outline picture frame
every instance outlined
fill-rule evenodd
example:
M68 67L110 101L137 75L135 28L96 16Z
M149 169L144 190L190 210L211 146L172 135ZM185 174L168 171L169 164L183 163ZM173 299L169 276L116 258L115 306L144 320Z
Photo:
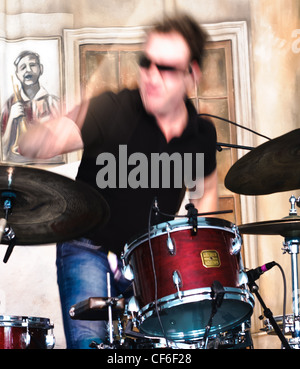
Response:
M0 38L0 64L3 66L0 70L0 76L1 80L0 93L1 113L0 117L1 131L1 162L8 163L26 165L36 165L41 166L66 164L66 156L62 155L49 159L36 159L26 158L19 153L17 142L22 129L25 130L32 124L42 124L46 121L52 118L56 118L63 110L63 74L62 41L60 36L47 38L43 37L29 38L25 38L14 40ZM20 101L23 108L22 115L16 116L21 113L12 112L12 106ZM35 66L37 72L34 78L34 72L23 68L30 69L29 65L33 65L34 59L39 66ZM36 86L30 89L35 79ZM26 121L24 124L24 117Z

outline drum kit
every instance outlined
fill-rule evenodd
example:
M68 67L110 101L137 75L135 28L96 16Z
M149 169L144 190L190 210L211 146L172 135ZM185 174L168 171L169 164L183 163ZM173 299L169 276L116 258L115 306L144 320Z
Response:
M261 304L268 322L267 330L277 334L285 349L300 348L300 321L298 287L298 258L300 239L300 218L295 207L300 206L300 198L292 197L290 214L283 219L244 224L237 226L225 220L200 214L189 203L187 215L153 226L149 226L148 232L138 235L126 244L122 255L124 276L132 281L131 290L122 296L114 297L110 295L110 274L107 275L107 297L91 297L70 307L70 315L72 319L108 321L109 339L104 343L91 342L90 346L97 349L110 348L127 348L132 349L157 348L234 349L253 348L250 323L256 297ZM104 224L109 215L109 209L105 201L95 190L84 184L50 172L31 167L2 165L0 169L0 199L3 210L3 217L0 221L1 244L8 245L3 262L7 262L15 246L39 245L68 240L78 237L98 226ZM247 153L232 166L225 179L225 184L228 189L238 194L255 196L300 189L299 157L300 153L300 128L261 145ZM264 235L279 235L284 237L284 251L291 255L292 269L293 314L284 317L283 328L263 302L255 282L263 272L275 264L248 271L244 268L241 252L243 234ZM0 316L0 348L54 348L53 325L46 318ZM161 212L156 201L150 210L155 213ZM288 328L291 337L288 342L285 336Z

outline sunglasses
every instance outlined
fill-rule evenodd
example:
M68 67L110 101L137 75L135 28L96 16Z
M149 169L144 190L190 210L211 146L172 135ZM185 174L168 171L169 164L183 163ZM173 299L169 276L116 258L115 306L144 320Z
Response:
M151 60L144 54L142 54L139 60L139 66L142 68L149 70L149 69L153 63L154 64L160 73L161 72L167 71L170 72L185 72L185 70L173 66L163 65L155 63ZM188 68L189 73L192 73L192 69L190 64Z

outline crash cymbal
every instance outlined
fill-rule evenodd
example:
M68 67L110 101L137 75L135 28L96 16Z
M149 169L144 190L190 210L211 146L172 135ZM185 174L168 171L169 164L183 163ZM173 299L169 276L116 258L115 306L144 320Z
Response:
M8 216L7 223L14 231L17 245L36 245L60 242L79 237L99 226L103 225L109 216L109 209L107 204L96 190L81 182L74 181L68 178L45 170L24 166L0 165L0 218L4 217L4 203L7 199L11 200L12 206ZM1 243L8 244L4 234Z
M262 195L292 190L300 189L300 167L298 164L300 161L300 129L297 129L275 139L267 142L259 146L248 153L236 162L229 170L225 179L225 186L231 191L239 194L250 195Z
M288 216L288 217L278 220L265 221L253 223L246 224L238 226L238 228L241 234L264 235L279 235L285 237L300 237L300 216Z

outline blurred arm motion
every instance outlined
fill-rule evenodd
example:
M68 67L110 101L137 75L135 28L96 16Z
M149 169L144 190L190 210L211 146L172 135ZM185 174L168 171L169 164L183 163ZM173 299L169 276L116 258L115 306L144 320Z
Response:
M29 128L26 133L20 137L19 146L19 151L21 155L31 158L48 159L54 156L82 149L83 147L83 143L81 135L81 130L86 114L88 106L88 102L84 102L71 113L67 116L63 116L57 119L51 120L47 122L35 125Z
M198 213L214 212L219 210L218 201L218 184L217 169L215 169L211 174L204 178L204 192L202 197L198 199L193 199L191 198L190 200L198 211ZM200 180L203 181L203 179Z

